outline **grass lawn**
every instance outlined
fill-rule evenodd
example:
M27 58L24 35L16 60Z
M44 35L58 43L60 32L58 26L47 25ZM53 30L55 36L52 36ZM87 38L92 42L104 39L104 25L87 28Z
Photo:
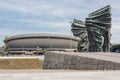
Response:
M0 59L0 69L42 69L43 65L43 60L40 60L36 58L35 59L33 58L29 59Z

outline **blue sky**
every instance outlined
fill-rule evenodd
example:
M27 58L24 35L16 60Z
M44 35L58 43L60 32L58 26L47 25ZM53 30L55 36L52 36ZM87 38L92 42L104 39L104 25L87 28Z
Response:
M111 42L114 43L120 43L120 16L120 0L0 0L0 46L2 46L4 45L3 41L6 35L7 36L11 36L20 34L37 33L51 33L62 34L66 34L70 35L71 24L70 23L74 18L79 19L83 21L85 21L85 19L88 15L90 13L107 5L110 4L112 8L112 27L111 31L112 35Z

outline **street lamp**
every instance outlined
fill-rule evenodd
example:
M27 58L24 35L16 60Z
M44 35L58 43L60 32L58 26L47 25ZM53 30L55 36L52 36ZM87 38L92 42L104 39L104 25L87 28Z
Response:
M70 35L71 39L70 46L71 52L72 50L72 32L70 27ZM72 21L68 22L71 24L72 24ZM71 25L70 24L70 26L71 26Z

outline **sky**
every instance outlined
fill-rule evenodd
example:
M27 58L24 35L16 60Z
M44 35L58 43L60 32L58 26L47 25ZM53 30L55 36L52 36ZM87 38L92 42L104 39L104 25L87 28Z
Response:
M3 46L4 44L3 40L4 40L6 36L12 36L20 34L39 33L47 33L62 34L71 35L70 28L71 30L71 23L69 22L73 21L74 18L77 19L84 21L85 21L85 19L88 15L88 14L97 10L105 6L110 4L112 8L112 27L111 31L112 35L111 40L112 43L120 43L120 4L120 0L0 0L0 46Z

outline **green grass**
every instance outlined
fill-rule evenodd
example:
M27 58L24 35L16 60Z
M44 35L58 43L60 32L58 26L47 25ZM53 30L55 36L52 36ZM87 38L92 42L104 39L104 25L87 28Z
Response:
M43 67L43 60L35 59L0 59L0 69L42 69Z
M112 46L115 46L120 45L120 44L112 44Z

